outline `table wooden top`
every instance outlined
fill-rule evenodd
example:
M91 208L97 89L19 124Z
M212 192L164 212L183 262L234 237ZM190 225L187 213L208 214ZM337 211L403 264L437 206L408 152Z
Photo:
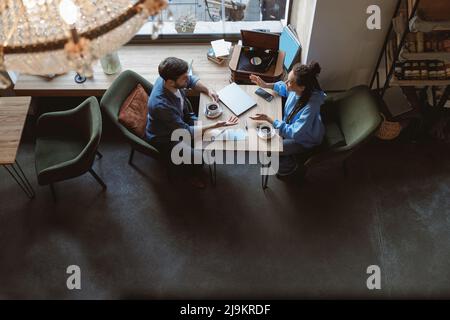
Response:
M0 164L12 164L15 162L18 149L20 143L21 137L25 122L31 100L31 97L0 97Z
M158 44L156 45L132 45L124 46L118 50L119 57L122 67L122 71L129 69L138 73L148 80L153 83L158 76L158 65L165 57L174 56L184 59L189 63L193 60L193 73L198 76L205 83L213 87L222 87L229 83L230 73L226 61L221 65L217 65L207 59L207 52L211 44ZM21 74L18 78L14 87L16 95L25 96L101 96L109 87L120 72L114 75L108 75L104 73L99 60L94 66L94 76L83 83L79 84L74 81L75 72L69 72L65 74L57 76L50 80L44 77Z
M268 102L254 93L258 86L250 85L241 85L239 86L256 101L257 105L243 114L239 116L239 122L236 126L226 127L231 130L240 129L246 130L248 136L245 141L233 141L217 140L213 142L208 142L211 138L210 130L206 131L201 145L197 139L195 142L195 149L210 150L237 151L249 151L253 152L262 151L281 152L283 149L282 142L282 138L278 135L269 140L264 140L258 137L256 130L257 122L249 118L257 113L265 113L275 119L282 119L282 99L273 90L266 89L276 97L270 102ZM215 119L208 119L204 112L206 105L213 101L206 95L201 93L199 107L199 121L205 125L220 121L226 121L230 116L234 115L230 109L220 102L223 109L223 114L219 117ZM248 130L245 129L247 123Z

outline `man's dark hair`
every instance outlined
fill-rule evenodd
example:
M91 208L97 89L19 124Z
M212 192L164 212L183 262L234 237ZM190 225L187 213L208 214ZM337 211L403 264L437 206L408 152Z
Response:
M159 64L158 71L161 77L165 80L171 80L176 81L179 77L187 72L189 67L187 62L181 59L174 57L168 57L163 61Z

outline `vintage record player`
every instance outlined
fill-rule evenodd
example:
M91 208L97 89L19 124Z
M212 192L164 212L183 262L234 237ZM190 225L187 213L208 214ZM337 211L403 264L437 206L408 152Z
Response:
M281 79L283 75L283 65L285 53L279 50L279 35L271 33L261 32L257 31L241 30L242 42L242 46L238 45L235 46L229 65L231 72L231 81L241 84L251 84L249 77L251 73L259 76L266 82L275 82Z

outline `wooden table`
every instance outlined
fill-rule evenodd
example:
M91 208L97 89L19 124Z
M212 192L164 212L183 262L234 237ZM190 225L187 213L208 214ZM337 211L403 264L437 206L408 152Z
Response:
M258 86L250 85L240 85L240 87L256 101L257 105L243 114L239 116L239 122L236 126L228 127L227 130L232 130L241 129L248 134L246 140L238 141L215 140L211 143L211 132L206 131L202 139L195 139L194 149L210 152L215 156L216 151L224 152L229 151L256 152L265 152L270 156L282 152L283 150L282 138L277 134L271 140L264 140L258 137L256 127L261 122L257 122L249 118L257 113L264 113L270 116L274 119L282 119L282 99L273 90L268 90L276 97L270 102L268 102L254 93ZM219 117L215 119L208 119L204 112L206 105L213 101L206 95L201 93L199 107L199 121L204 125L210 124L220 120L227 120L230 116L234 115L230 109L220 102L223 109L223 114ZM213 185L215 182L216 162L215 161L211 170ZM267 184L268 175L264 175L262 183L265 189ZM268 167L270 163L262 165Z
M29 107L31 101L31 97L0 97L0 163L8 172L27 195L28 197L33 198L35 194L33 189L20 166L16 158L18 149L20 143L21 137Z
M134 71L153 83L158 76L158 65L165 57L174 56L184 59L189 63L193 60L193 73L198 76L205 83L214 87L222 87L229 84L230 74L227 64L218 65L208 60L206 55L211 44L159 44L155 45L130 45L120 48L118 52L119 57L122 67L122 71L129 69ZM120 72L114 75L105 75L99 61L94 66L94 76L83 83L79 84L74 81L75 72L69 72L63 75L57 76L50 80L43 77L20 74L14 87L15 95L27 96L102 96L119 74Z

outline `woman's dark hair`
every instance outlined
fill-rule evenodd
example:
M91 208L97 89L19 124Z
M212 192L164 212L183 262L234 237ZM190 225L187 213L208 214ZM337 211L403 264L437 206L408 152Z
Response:
M161 77L165 80L171 80L176 81L179 77L187 72L188 72L188 67L189 69L187 62L181 59L174 57L168 57L163 61L159 64L158 71Z
M319 75L321 71L321 67L318 63L313 61L308 65L297 65L294 69L295 81L298 86L304 86L305 88L300 98L296 104L292 111L287 118L288 124L293 118L301 109L307 105L312 95L315 90L322 90L317 79L318 73Z

